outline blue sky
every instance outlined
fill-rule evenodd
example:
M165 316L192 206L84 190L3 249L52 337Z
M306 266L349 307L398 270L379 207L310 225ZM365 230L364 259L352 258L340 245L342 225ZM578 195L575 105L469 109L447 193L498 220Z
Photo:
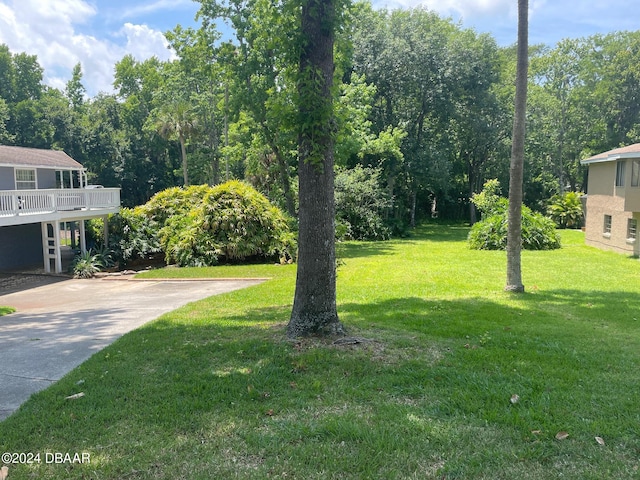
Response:
M39 63L45 70L45 83L63 89L76 63L81 62L84 74L83 82L90 96L100 91L111 92L114 66L124 55L131 54L140 61L154 55L164 60L172 58L172 52L168 48L162 32L173 29L178 23L184 26L196 26L194 18L200 3L188 0L0 0L0 43L7 44L13 53L24 52L37 55ZM564 38L576 38L619 30L640 30L640 17L635 0L530 0L530 43L543 43L551 45ZM392 8L423 6L460 22L463 27L491 33L502 47L516 42L517 0L374 0L374 6Z

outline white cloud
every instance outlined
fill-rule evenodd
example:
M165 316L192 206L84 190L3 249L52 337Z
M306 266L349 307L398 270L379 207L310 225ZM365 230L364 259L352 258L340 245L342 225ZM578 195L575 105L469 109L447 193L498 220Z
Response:
M374 0L374 5L378 7L385 6L389 8L411 8L421 6L445 16L450 16L457 19L467 20L481 16L513 16L517 11L517 4L512 0L388 0Z
M174 54L168 47L168 43L163 33L152 29L145 25L134 25L130 23L126 23L119 33L127 38L126 51L134 56L138 60L143 60L155 56L162 60L174 58Z
M516 3L511 0L446 0L442 1L436 0L427 0L421 3L430 9L438 12L460 17L464 20L478 16L501 15L507 15L511 16L516 9Z
M31 55L37 55L38 61L45 71L45 83L53 87L63 89L70 76L74 65L81 62L83 73L83 82L89 95L94 95L101 91L112 92L114 65L128 53L133 54L136 59L143 60L155 55L164 60L170 58L172 54L167 48L167 43L162 33L143 25L124 24L118 32L114 32L110 40L108 33L100 37L82 32L83 27L88 26L97 19L98 10L87 2L82 0L0 0L0 43L7 44L12 53L26 52Z
M131 18L154 13L164 10L174 10L180 6L193 7L193 0L158 0L154 2L136 6L132 6L124 9L119 16L121 18Z

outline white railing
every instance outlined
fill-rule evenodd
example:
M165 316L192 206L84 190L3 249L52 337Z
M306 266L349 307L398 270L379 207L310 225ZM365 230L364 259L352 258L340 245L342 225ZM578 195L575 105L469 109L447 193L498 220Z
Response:
M7 217L72 211L79 210L95 210L120 207L120 188L101 188L99 189L66 189L20 190L0 191L0 217Z

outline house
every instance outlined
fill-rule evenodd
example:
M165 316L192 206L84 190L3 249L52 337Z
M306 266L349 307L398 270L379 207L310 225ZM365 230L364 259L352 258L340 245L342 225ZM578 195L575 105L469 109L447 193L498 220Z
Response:
M0 271L5 271L43 266L46 272L62 272L62 252L65 244L79 245L81 251L86 252L84 221L93 218L103 218L105 222L108 215L120 211L120 189L87 185L86 172L82 165L61 151L28 148L0 145Z
M637 230L640 219L640 143L615 149L590 157L580 162L589 168L586 207L585 239L587 244L603 249L611 250L636 256L640 255L640 242L637 238Z

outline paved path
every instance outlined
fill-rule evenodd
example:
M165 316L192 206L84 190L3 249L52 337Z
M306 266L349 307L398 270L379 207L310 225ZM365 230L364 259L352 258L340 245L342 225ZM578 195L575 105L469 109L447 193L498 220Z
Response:
M45 388L122 335L168 312L193 301L256 284L263 280L172 281L168 280L145 281L102 279L80 280L61 280L57 278L46 285L2 295L0 290L0 306L11 306L17 309L16 313L0 317L0 420L6 418L34 393Z

